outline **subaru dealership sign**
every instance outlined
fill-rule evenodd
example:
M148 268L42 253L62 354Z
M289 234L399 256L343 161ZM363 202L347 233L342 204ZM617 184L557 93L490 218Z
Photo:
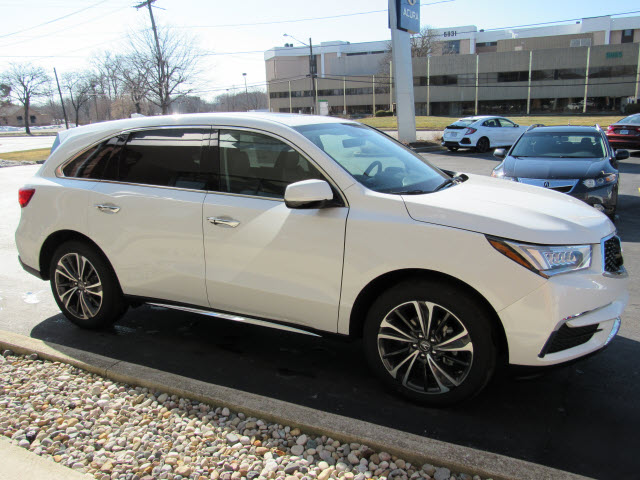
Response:
M407 31L410 33L418 33L420 30L420 0L396 0L397 28L401 30Z

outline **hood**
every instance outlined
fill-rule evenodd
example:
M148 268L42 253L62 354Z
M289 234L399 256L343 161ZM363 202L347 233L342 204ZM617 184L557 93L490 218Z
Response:
M468 175L469 179L464 182L430 194L420 195L404 195L403 199L409 214L414 220L468 230L524 242L540 244L594 244L615 231L614 226L605 215L582 202L567 195L541 188L521 184L516 182L476 175Z
M514 177L544 179L573 179L594 178L603 172L610 173L614 171L606 159L592 159L528 158L530 157L520 158L508 157L504 163L504 169L505 175Z

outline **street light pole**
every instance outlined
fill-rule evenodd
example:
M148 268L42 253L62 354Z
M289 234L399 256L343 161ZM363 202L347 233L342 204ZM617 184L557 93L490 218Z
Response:
M249 111L249 102L247 85L247 81L246 76L247 78L247 73L243 73L244 80L245 86L245 97L246 111Z
M308 46L310 51L309 62L309 69L311 81L311 97L312 99L311 114L314 114L317 106L317 92L315 84L315 63L313 60L312 40L310 36L309 40L309 44L307 44L294 37L290 35L285 33L283 36L289 37L297 41L303 45Z

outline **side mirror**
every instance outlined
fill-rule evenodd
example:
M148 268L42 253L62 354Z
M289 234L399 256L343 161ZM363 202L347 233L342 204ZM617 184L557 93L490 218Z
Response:
M506 156L506 150L503 148L497 148L499 149L495 149L493 154L494 156L495 157L499 159L504 159Z
M615 150L615 159L618 160L623 160L629 158L630 155L628 150L624 149L618 149L620 150Z
M518 124L514 124L514 128L518 128L520 126Z
M290 184L286 188L284 196L284 200L287 207L292 209L315 208L322 208L326 202L332 200L334 196L330 186L326 181L322 180L311 179Z

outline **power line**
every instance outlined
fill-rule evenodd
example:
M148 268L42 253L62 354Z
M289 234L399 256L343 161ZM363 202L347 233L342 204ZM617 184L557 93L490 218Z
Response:
M106 3L110 0L101 0L101 1L76 11L70 13L61 17L56 18L40 24L17 31L8 34L0 35L0 38L4 38L35 29L64 19L82 12L95 7L101 4Z
M248 23L234 24L199 25L185 25L173 27L174 28L220 28L235 27L250 26L267 25L304 22L311 21L323 20L355 16L366 15L377 13L388 12L387 8L380 10L376 10L361 12L357 12L346 14L342 14L320 17L311 17L299 19L295 19L272 21ZM457 0L441 0L434 2L425 4L421 4L421 7L444 3L450 3Z
M0 48L2 48L18 44L22 44L39 38L48 37L57 33L74 29L74 28L90 23L94 21L99 20L125 9L130 7L121 7L106 13L92 18L82 22L71 25L62 29L31 37L27 40L21 40L14 42L6 44L0 45ZM87 47L82 48L74 51L82 50Z

